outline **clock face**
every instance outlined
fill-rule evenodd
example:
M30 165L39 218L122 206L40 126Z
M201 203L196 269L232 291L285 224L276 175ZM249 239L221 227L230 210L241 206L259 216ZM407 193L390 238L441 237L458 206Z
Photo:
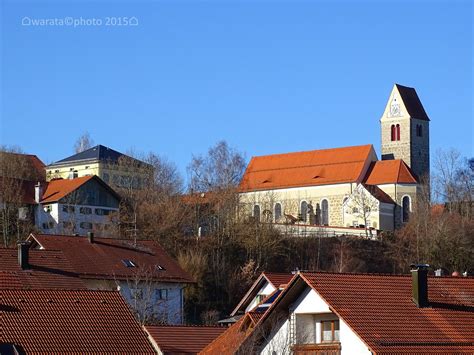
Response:
M390 115L393 116L400 116L400 107L399 103L398 103L396 98L395 97L392 101L390 109Z

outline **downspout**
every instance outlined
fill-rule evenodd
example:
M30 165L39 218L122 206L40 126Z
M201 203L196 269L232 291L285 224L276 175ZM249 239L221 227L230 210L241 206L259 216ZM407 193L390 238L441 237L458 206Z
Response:
M184 287L186 286L184 286L180 288L180 292L181 306L181 315L180 320L181 324L184 324Z

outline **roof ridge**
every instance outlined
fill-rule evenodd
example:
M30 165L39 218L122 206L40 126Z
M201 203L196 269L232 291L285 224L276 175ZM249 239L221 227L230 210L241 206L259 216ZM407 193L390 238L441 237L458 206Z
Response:
M56 238L62 238L66 237L76 239L86 240L88 236L82 235L78 236L62 234L51 234L37 233L39 234L31 233L35 236L43 237L41 236ZM127 241L134 242L134 240L132 239L117 238L104 236L94 236L94 240L108 240ZM137 239L137 243L142 242L153 242L159 244L156 240L150 239Z
M251 160L255 158L264 157L282 156L289 155L305 153L319 152L323 152L330 151L346 149L355 148L369 147L373 147L373 145L371 144L365 144L363 145L357 145L341 147L332 148L328 148L309 150L300 151L283 153L278 153L263 155L253 156L252 155Z
M264 172L267 171L278 171L290 169L294 169L311 167L315 167L333 165L347 164L352 163L356 163L365 162L365 160L354 160L350 161L346 161L329 163L319 164L312 164L296 166L285 167L277 168L271 168L259 170L254 170L248 173Z

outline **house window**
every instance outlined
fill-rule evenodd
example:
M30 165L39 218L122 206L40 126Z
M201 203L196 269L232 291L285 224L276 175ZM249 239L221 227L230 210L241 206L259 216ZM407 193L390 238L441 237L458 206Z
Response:
M410 210L410 205L411 205L409 196L404 196L402 200L402 221L404 222L408 222L409 218Z
M80 207L80 210L79 210L81 214L87 214L87 215L92 213L92 209L89 207Z
M167 300L168 298L168 290L166 289L156 289L155 292L155 300L158 301L163 300Z
M73 222L69 221L65 221L64 223L63 221L63 228L66 230L73 230L75 226Z
M254 205L253 212L254 219L258 222L260 221L260 206L258 205Z
M52 210L52 206L50 205L46 205L45 207L44 205L44 210L46 213L50 213Z
M106 209L96 208L95 210L95 214L98 215L108 215L110 214L110 210Z
M396 140L399 141L400 141L400 126L398 123L396 126Z
M339 321L340 320L332 320L330 321L322 321L321 324L321 338L322 342L337 342L340 340Z
M42 224L44 230L45 229L50 229L54 228L54 223L52 222L47 222Z
M262 294L258 294L255 298L256 304L260 304L266 297L266 295Z
M63 205L62 207L62 211L66 213L74 213L75 211L75 207L73 206L67 205Z
M304 222L308 221L307 220L308 210L308 205L306 201L302 201L301 203L300 210L300 219Z
M92 223L86 222L81 222L80 224L80 228L85 229L92 229Z
M352 213L355 214L359 213L359 211L357 207L353 207L352 209Z
M282 215L282 207L280 203L276 203L274 207L274 214L275 222L278 222L280 219Z
M329 207L328 200L324 199L321 203L321 224L326 226L329 225Z

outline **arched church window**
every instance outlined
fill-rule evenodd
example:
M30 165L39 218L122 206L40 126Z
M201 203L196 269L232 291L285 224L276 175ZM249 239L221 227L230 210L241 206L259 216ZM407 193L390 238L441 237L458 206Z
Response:
M278 222L280 219L282 215L282 207L280 203L276 203L274 207L274 212L275 222Z
M402 221L404 222L408 222L409 218L410 210L410 197L408 196L404 196L402 200Z
M308 205L306 201L302 201L301 203L300 210L301 217L300 218L302 221L306 222L307 220Z
M396 140L399 141L400 141L400 126L398 123L396 126Z
M329 225L329 209L328 200L324 199L321 203L321 224L324 225Z
M396 139L396 130L395 125L391 125L391 141L395 141Z
M260 222L260 206L258 205L254 205L253 214L254 217L257 222Z

